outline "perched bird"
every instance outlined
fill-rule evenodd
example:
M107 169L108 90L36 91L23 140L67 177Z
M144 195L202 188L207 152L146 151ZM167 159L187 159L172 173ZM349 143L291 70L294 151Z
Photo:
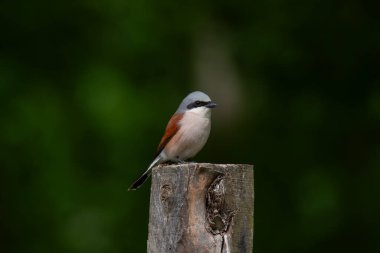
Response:
M191 93L182 101L177 110L168 122L165 132L158 146L155 158L146 171L130 186L129 190L134 190L140 187L150 175L153 167L157 165L168 161L177 162L182 162L195 156L204 146L208 139L211 127L211 108L215 108L216 104L212 102L209 96L199 90Z

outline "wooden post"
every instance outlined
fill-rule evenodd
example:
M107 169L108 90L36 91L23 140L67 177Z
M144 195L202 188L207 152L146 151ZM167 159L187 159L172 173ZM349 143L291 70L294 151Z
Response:
M148 253L239 253L252 252L253 242L253 193L253 165L227 164L186 163L174 165L160 165L153 169L150 203L150 216L148 242Z

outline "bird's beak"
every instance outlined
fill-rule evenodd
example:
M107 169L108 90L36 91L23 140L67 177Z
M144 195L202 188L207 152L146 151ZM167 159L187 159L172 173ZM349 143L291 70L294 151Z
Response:
M217 104L210 101L211 102L208 102L205 106L208 108L213 108L217 106Z

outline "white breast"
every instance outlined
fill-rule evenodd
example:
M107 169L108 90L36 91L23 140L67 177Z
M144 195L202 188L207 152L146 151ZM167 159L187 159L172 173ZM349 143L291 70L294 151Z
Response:
M176 145L167 145L173 147L164 151L170 160L185 160L195 156L203 147L207 141L210 132L211 126L211 121L210 119L211 113L209 108L199 107L185 112L184 116L180 122L180 129L176 135L176 138L171 139Z

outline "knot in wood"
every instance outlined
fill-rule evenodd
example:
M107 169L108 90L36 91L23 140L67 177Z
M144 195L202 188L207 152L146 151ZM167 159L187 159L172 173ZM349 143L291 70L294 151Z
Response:
M170 213L172 205L173 205L173 190L171 185L169 184L165 184L161 186L160 191L160 199L163 210L166 215Z
M161 186L160 193L160 198L161 202L163 202L167 201L167 200L172 194L172 189L170 185L169 184L165 184Z
M232 211L226 210L225 205L225 192L224 179L224 175L219 175L213 182L210 186L207 191L206 202L206 227L207 231L208 231L214 235L226 233L228 229L232 219L236 212Z
M223 182L224 177L223 175L219 175L214 181L211 185L208 190L207 196L207 200L209 208L211 208L213 213L218 212L218 210L222 209L222 208L224 204L225 188Z

